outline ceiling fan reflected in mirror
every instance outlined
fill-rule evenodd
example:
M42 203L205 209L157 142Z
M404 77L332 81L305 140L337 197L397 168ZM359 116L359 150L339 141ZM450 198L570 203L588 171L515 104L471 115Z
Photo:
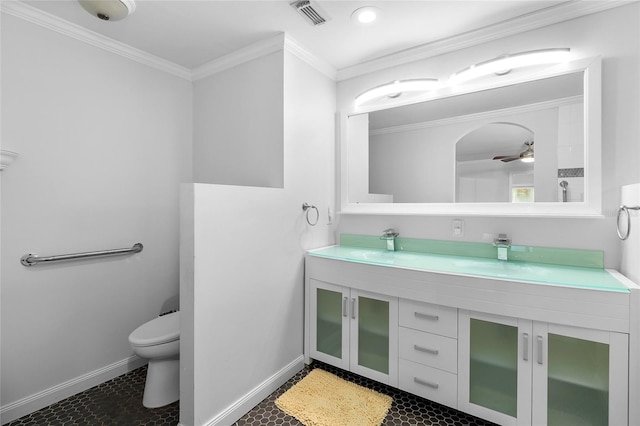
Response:
M534 142L533 140L523 142L527 149L518 154L512 155L502 155L494 156L492 160L499 160L503 162L509 162L517 160L521 160L523 162L527 162L527 163L535 161L534 154L533 146Z

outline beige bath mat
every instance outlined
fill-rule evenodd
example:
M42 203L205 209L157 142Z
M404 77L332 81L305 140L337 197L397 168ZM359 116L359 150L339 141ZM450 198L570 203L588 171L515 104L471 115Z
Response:
M379 426L384 419L392 403L391 397L349 382L323 370L316 368L310 372L300 381L282 395L275 401L277 406L286 413L294 417L307 426Z

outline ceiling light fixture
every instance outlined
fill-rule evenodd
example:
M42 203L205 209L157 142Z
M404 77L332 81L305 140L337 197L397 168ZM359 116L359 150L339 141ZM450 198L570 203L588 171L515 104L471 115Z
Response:
M570 48L550 48L505 55L470 66L453 74L449 80L451 84L456 84L493 74L502 75L507 74L514 69L530 66L562 63L569 60L570 52Z
M83 8L92 15L104 21L117 21L123 19L135 11L136 6L134 0L77 0Z
M535 161L533 146L534 142L533 140L529 140L524 142L524 144L527 148L523 151L518 154L512 155L499 155L492 158L494 160L499 160L506 163L514 161L519 160L526 163L531 163Z
M524 143L527 147L527 149L520 154L520 161L526 163L531 163L535 161L534 153L532 145L533 145L533 141L528 141Z
M378 86L368 90L360 95L356 96L355 101L356 106L359 106L370 101L385 98L397 98L407 93L420 94L430 91L437 87L438 79L411 79L409 80L398 80Z
M362 7L357 9L352 13L351 18L356 23L365 25L370 24L377 20L379 12L378 8L370 6L365 6L367 7Z

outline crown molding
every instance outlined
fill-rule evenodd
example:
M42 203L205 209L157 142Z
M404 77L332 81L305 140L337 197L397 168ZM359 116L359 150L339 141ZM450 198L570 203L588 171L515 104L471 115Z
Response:
M285 49L329 78L335 81L337 76L337 70L331 65L314 55L295 40L288 35L285 35Z
M281 50L284 50L291 53L334 81L336 77L336 70L332 67L311 53L296 41L285 33L281 33L275 36L253 44L207 63L193 69L192 74L193 82L235 66Z
M389 68L451 52L579 17L632 3L638 0L618 0L596 1L573 0L492 25L448 38L425 44L338 70L311 53L289 36L282 33L274 37L261 41L192 69L177 64L115 40L55 16L17 0L0 0L0 11L110 52L190 81L195 81L245 62L283 49L291 53L334 81L341 81Z
M336 76L336 81L341 81L389 68L474 46L565 21L632 3L638 0L618 0L596 1L572 0L495 24L447 38L428 43L338 70Z
M217 59L206 63L193 69L187 68L110 38L60 18L17 0L0 0L0 11L91 45L190 81L196 81L240 64L285 49L333 80L336 78L336 70L332 67L312 54L293 39L283 33L253 44Z
M192 70L192 80L196 81L207 77L251 60L259 58L278 51L283 50L285 37L284 32L277 35L250 45L199 66Z
M0 1L0 11L24 20L102 49L122 56L137 62L157 69L187 80L191 80L191 70L187 68L112 39L43 11L19 1L12 0L10 1Z

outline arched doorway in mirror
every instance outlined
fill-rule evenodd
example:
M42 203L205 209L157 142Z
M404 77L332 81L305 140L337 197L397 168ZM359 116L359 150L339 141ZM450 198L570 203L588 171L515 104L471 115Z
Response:
M535 201L534 188L535 148L533 131L521 124L510 122L494 122L480 126L461 137L456 144L456 202L531 202Z

